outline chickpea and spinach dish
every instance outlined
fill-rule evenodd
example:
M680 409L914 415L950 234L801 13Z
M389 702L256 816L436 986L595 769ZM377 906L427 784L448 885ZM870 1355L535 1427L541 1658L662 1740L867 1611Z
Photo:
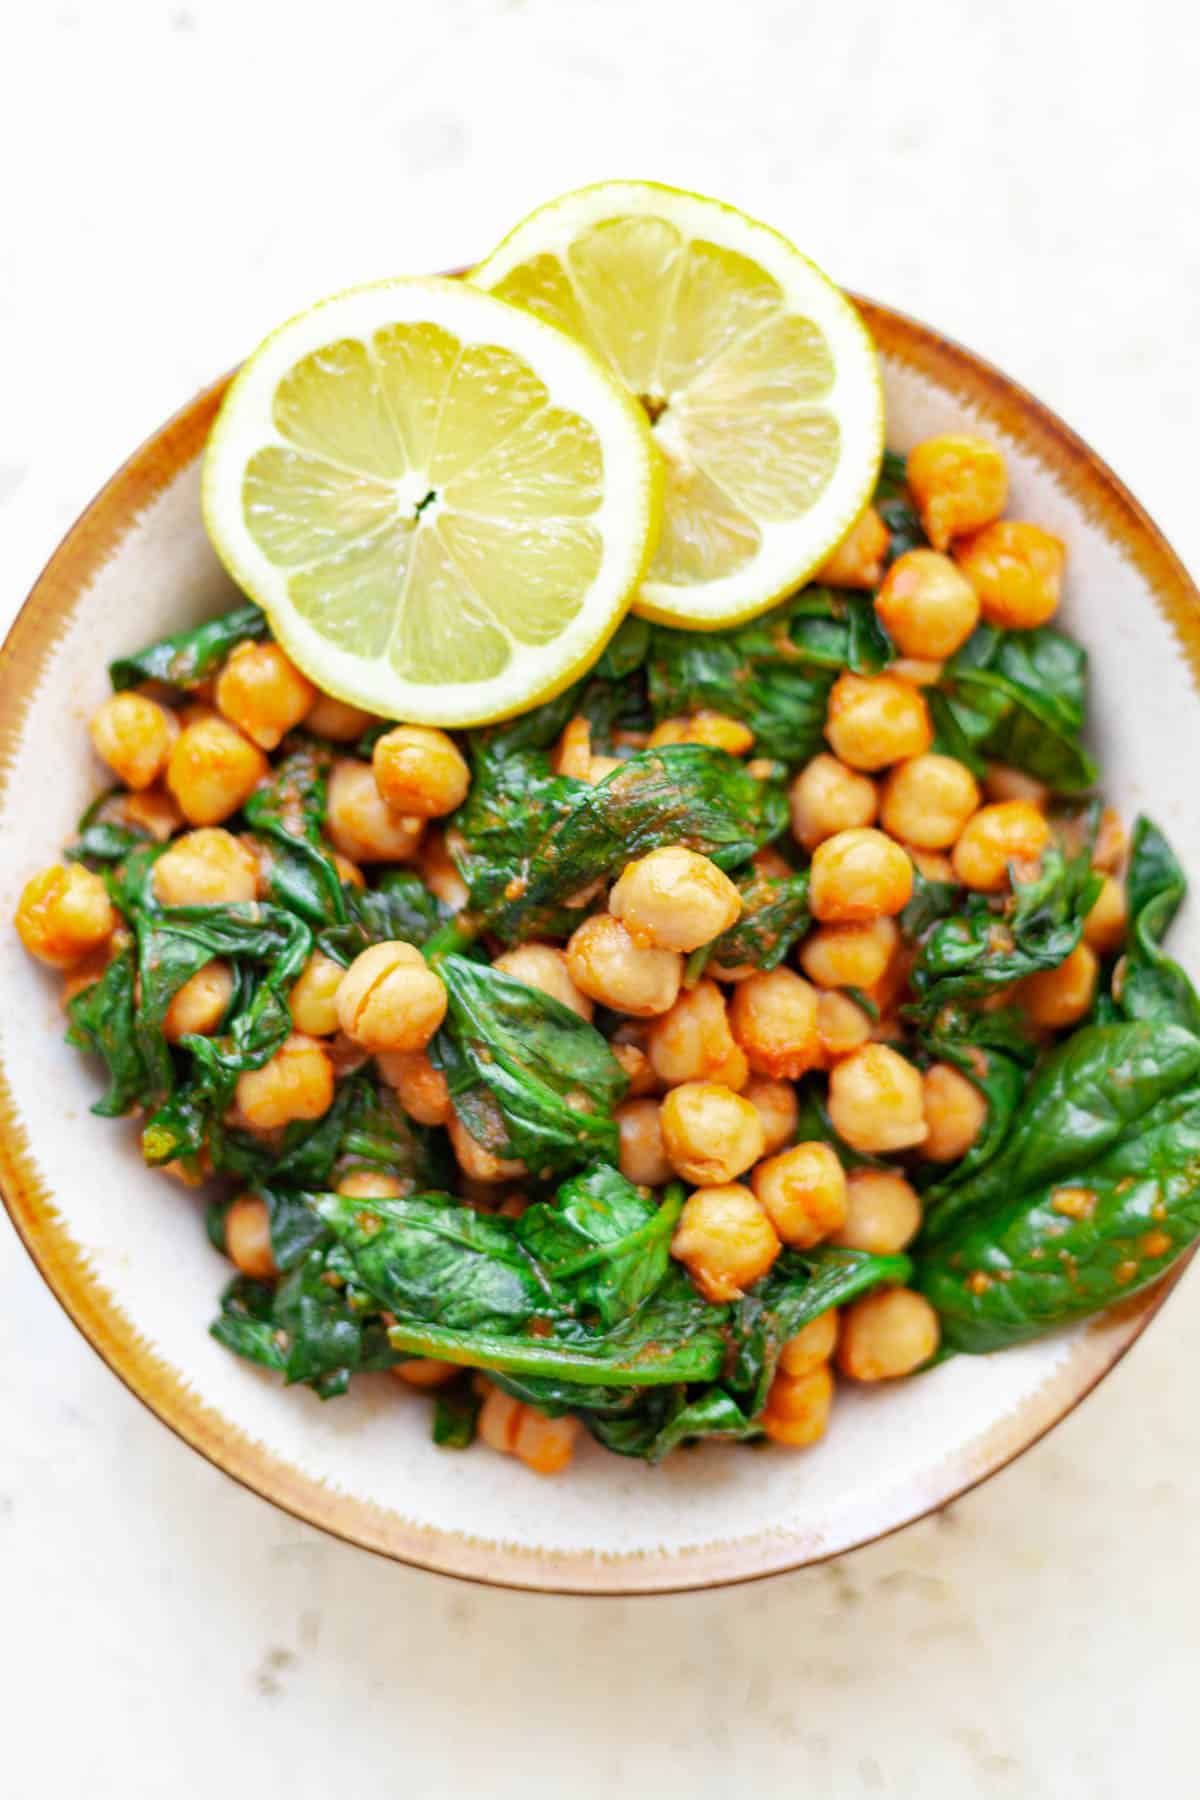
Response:
M100 1115L137 1118L145 1161L188 1184L222 1184L206 1215L212 1243L236 1266L211 1332L228 1348L330 1399L366 1370L432 1391L434 1440L460 1448L476 1437L545 1474L564 1468L583 1428L614 1453L657 1461L680 1444L711 1437L810 1446L826 1431L836 1383L893 1380L955 1354L997 1351L1098 1311L1162 1277L1200 1231L1200 1004L1161 942L1185 892L1181 869L1153 823L1123 824L1093 797L1098 773L1084 746L1086 652L1054 628L1065 546L1035 524L1007 520L1005 460L987 441L952 435L886 458L875 500L811 585L752 623L708 634L627 619L591 671L558 698L504 724L460 733L380 721L318 692L284 655L252 604L118 661L90 736L120 784L90 807L64 860L27 884L15 923L28 951L65 973L70 1042L107 1065Z

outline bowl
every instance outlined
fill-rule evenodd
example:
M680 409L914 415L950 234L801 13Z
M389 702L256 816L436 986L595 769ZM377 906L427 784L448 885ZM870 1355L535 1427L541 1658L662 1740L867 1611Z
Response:
M439 1572L532 1590L625 1594L701 1588L785 1571L852 1549L937 1509L1009 1462L1073 1409L1131 1346L1165 1300L1171 1280L1093 1322L994 1357L957 1359L910 1383L840 1392L828 1438L807 1453L703 1446L652 1470L586 1444L565 1476L542 1482L511 1458L437 1450L429 1440L429 1410L384 1375L358 1378L351 1395L326 1405L224 1352L205 1331L229 1268L206 1241L197 1198L142 1167L134 1129L92 1116L98 1072L64 1045L59 982L30 963L7 928L0 935L0 968L7 1002L0 1025L0 1181L11 1217L46 1281L95 1350L160 1419L211 1462L276 1505L357 1545ZM1032 518L1067 541L1069 580L1062 621L1092 652L1092 736L1106 772L1107 792L1127 818L1145 804L1169 834L1187 867L1200 870L1200 822L1189 759L1178 752L1199 725L1200 595L1153 523L1107 467L1049 410L981 359L888 308L860 302L884 360L891 445L902 450L936 431L976 428L1002 443L1011 463L1013 515ZM84 721L105 693L108 659L229 604L234 594L206 539L199 512L199 458L227 382L206 390L153 436L97 496L51 559L0 650L0 828L6 845L0 907L8 920L27 875L54 857L100 779L85 750ZM1200 963L1198 924L1185 915L1172 942L1177 956Z

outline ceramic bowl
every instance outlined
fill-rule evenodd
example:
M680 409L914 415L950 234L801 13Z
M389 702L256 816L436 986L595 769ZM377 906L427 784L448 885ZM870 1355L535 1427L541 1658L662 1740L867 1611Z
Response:
M840 1389L828 1437L808 1453L707 1446L652 1470L586 1444L564 1477L539 1481L512 1458L440 1451L429 1440L429 1408L382 1375L357 1379L351 1396L326 1405L224 1352L205 1331L228 1268L205 1239L198 1200L142 1167L132 1126L93 1117L97 1072L64 1045L58 981L29 962L8 930L0 931L0 1180L13 1221L47 1282L96 1351L161 1420L212 1462L268 1500L356 1544L440 1572L529 1589L627 1593L699 1588L794 1568L852 1548L939 1508L1035 1442L1093 1387L1147 1327L1169 1283L1090 1324L991 1358L960 1358L918 1380L885 1388ZM1002 443L1012 468L1012 515L1029 517L1066 539L1070 580L1061 622L1090 648L1093 678L1092 735L1111 797L1127 818L1146 803L1192 870L1200 869L1200 816L1187 744L1197 728L1200 597L1155 526L1102 462L1041 404L978 358L886 308L862 303L884 359L891 446L902 450L934 432L976 428ZM109 658L229 605L234 594L205 538L198 505L200 456L225 383L204 392L150 440L100 493L51 559L0 652L0 914L9 919L25 878L54 857L101 778L86 749L84 721L105 693ZM1197 922L1185 915L1172 942L1177 956L1200 965Z

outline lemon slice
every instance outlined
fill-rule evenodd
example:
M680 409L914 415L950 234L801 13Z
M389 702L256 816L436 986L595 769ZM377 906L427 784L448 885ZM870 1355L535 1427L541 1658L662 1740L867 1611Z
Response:
M476 725L521 710L561 690L594 659L620 621L649 561L661 512L661 471L644 414L588 351L530 315L454 280L412 278L352 289L312 307L267 338L238 373L222 406L205 454L202 509L214 547L238 583L264 608L283 647L305 673L331 695L385 716L448 726Z
M633 607L652 619L693 628L717 628L759 613L807 579L844 535L872 493L883 448L883 398L875 349L858 314L846 297L783 237L725 204L644 182L610 182L573 192L529 215L470 276L472 282L568 332L595 352L643 405L667 467L664 519L657 550Z

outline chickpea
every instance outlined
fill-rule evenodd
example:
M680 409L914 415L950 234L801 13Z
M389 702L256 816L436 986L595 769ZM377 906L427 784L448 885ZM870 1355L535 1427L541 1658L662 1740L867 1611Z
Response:
M923 1091L920 1071L886 1044L870 1043L836 1063L830 1075L828 1104L831 1121L836 1132L851 1148L865 1155L893 1153L923 1143L928 1131L923 1117Z
M270 766L262 750L226 720L214 714L184 726L170 750L165 781L190 825L215 826L239 810L260 782L268 776Z
M319 692L304 718L306 729L318 737L337 743L355 742L374 722L373 715L343 702L328 694Z
M647 1098L624 1101L615 1111L614 1117L619 1133L619 1171L629 1180L640 1186L658 1187L672 1180L673 1168L665 1150L657 1100Z
M424 837L417 860L418 870L426 886L453 912L459 912L466 906L470 893L454 861L443 832L428 829Z
M584 781L588 780L592 763L591 742L591 727L588 718L576 715L567 723L551 758L553 773Z
M744 1052L739 1045L731 1041L731 1047L725 1059L709 1072L708 1078L729 1088L736 1093L740 1093L748 1084L750 1077L749 1063Z
M471 782L468 764L452 739L440 729L402 724L378 739L373 749L373 768L377 786L386 804L396 812L421 818L441 817L456 810L465 799Z
M802 1376L794 1377L784 1372L777 1374L771 1386L761 1421L765 1433L772 1441L791 1447L809 1447L824 1435L832 1405L834 1389L833 1376L827 1364L822 1364Z
M902 1251L916 1235L921 1225L922 1209L918 1195L909 1182L895 1170L858 1168L847 1174L845 1218L833 1235L837 1245L878 1255L891 1255Z
M663 1145L672 1167L682 1179L700 1186L722 1186L750 1167L763 1153L764 1135L757 1111L750 1102L717 1082L686 1082L671 1090L661 1103L659 1119Z
M823 922L852 923L900 913L910 900L913 886L913 868L907 853L884 833L871 827L840 832L817 847L811 863L810 906L814 918Z
M821 753L810 761L793 779L789 792L792 833L797 842L810 853L823 841L844 830L871 826L878 814L878 793L870 778L847 767L832 755Z
M808 1374L831 1358L836 1346L838 1331L838 1313L836 1308L830 1308L813 1319L783 1345L779 1359L779 1370L794 1378Z
M806 975L822 989L853 987L867 991L882 977L900 941L899 930L893 918L881 917L867 923L832 924L817 926L805 939L800 952L800 961Z
M1120 816L1112 806L1106 806L1102 811L1092 856L1093 866L1104 873L1114 874L1119 871L1125 859L1128 847L1127 835Z
M732 1031L754 1073L793 1081L820 1062L820 1050L817 1029L817 996L814 987L788 968L781 966L771 971L756 974L736 986L729 1014Z
M1007 502L1007 471L1002 453L986 440L966 435L949 434L930 439L917 446L907 457L906 479L928 537L937 550L944 550L952 538L987 525L1001 516Z
M390 1372L394 1377L407 1385L421 1389L434 1388L444 1385L460 1373L460 1366L431 1358L415 1357L393 1365Z
M335 764L328 781L326 830L336 848L358 863L381 861L397 862L412 860L420 842L425 823L421 818L392 811L382 797L370 765L353 759L341 759Z
M672 1008L652 1021L646 1036L646 1047L650 1065L658 1081L668 1087L709 1076L727 1061L735 1046L729 1025L724 997L714 981L704 978L692 989L682 991Z
M77 863L51 866L33 877L23 889L13 921L25 950L42 962L56 968L70 968L107 943L119 923L103 878Z
M269 1212L266 1203L256 1194L244 1193L234 1199L225 1215L224 1232L226 1252L241 1273L256 1280L273 1280L279 1273L272 1248Z
M548 1476L562 1472L570 1464L580 1429L579 1421L570 1414L551 1419L527 1403L520 1407L513 1444L514 1453L526 1466L539 1475Z
M818 1031L823 1061L830 1063L849 1054L871 1039L873 1022L868 1013L848 996L836 991L827 991L820 994L818 1002Z
M906 844L905 846L915 867L927 881L954 884L957 880L950 857L942 853L931 852Z
M589 760L587 773L584 779L592 786L598 785L622 766L621 759L605 755L592 755Z
M696 744L725 751L729 755L740 756L746 754L753 745L755 735L744 723L714 710L700 709L689 717L666 719L653 729L646 746L651 749L678 744Z
M234 976L229 964L220 960L212 960L201 968L176 991L169 1004L162 1022L163 1035L168 1042L177 1042L186 1035L208 1035L216 1031L225 1016L234 992Z
M832 1146L822 1142L808 1142L797 1145L759 1163L751 1175L752 1189L783 1243L796 1248L811 1248L838 1230L846 1215L846 1176Z
M577 988L592 999L611 1008L638 1017L652 1017L668 1011L677 998L682 981L683 959L677 951L638 947L622 922L608 914L596 914L584 920L569 940L566 951L569 976Z
M401 1106L407 1115L422 1125L433 1126L446 1124L450 1116L451 1103L445 1074L433 1065L425 1050L411 1051L384 1051L377 1054L376 1063L383 1080L395 1090Z
M180 727L174 713L146 695L128 691L109 696L93 714L89 728L94 749L128 788L139 790L147 788L163 773Z
M1113 875L1105 875L1100 892L1085 920L1083 931L1083 941L1101 956L1113 954L1119 950L1124 941L1127 927L1127 903L1123 886Z
M362 1168L352 1170L341 1176L333 1191L345 1197L365 1199L378 1198L399 1198L411 1189L411 1184L405 1184L389 1173L373 1169Z
M184 824L183 816L174 798L161 789L152 787L120 797L119 812L121 821L146 832L158 843L166 843Z
M936 550L915 549L900 556L889 569L873 605L880 620L903 657L939 662L953 655L972 634L980 617L980 601L973 587L951 559Z
M593 1002L576 987L569 974L566 953L551 944L529 942L503 953L494 960L493 968L554 998L584 1019L590 1021L593 1015Z
M688 953L712 941L733 924L742 910L741 896L732 881L709 858L678 845L658 848L627 866L609 894L609 912L622 921L636 946Z
M881 516L873 505L868 505L814 576L815 581L837 587L870 591L877 586L883 574L883 560L889 547L890 533Z
M1058 609L1067 550L1061 540L1032 524L1004 521L989 525L955 546L956 560L979 597L983 618L989 623L1007 629L1030 629L1046 623Z
M1035 861L1050 842L1050 828L1043 814L1028 801L1015 800L984 805L968 822L954 847L951 860L957 878L971 889L983 892L1000 892L1008 884L1010 864L1015 861Z
M771 1156L791 1142L795 1134L798 1118L798 1104L795 1090L791 1082L755 1076L745 1087L744 1096L755 1108L758 1113L764 1136L764 1155Z
M347 885L361 891L366 889L367 882L362 870L355 863L338 851L326 851L343 886Z
M1081 942L1059 966L1026 977L1018 984L1017 998L1034 1024L1042 1029L1059 1030L1076 1024L1090 1011L1095 995L1098 980L1099 964L1095 951L1085 942Z
M358 955L343 976L336 995L336 1011L342 1031L369 1052L423 1050L441 1025L448 1007L447 989L416 947L399 940L377 943Z
M203 828L181 835L154 864L153 885L155 896L163 906L228 905L253 901L258 894L259 869L254 853L232 834L220 828Z
M299 977L290 990L288 1002L294 1028L310 1036L319 1037L333 1035L339 1028L336 995L345 971L341 965L320 951L313 951Z
M987 767L984 780L984 791L989 801L998 802L1018 800L1028 802L1044 812L1050 801L1050 791L1045 784L1021 770L999 763L990 763Z
M523 1161L517 1158L505 1158L475 1137L458 1113L452 1107L445 1125L460 1169L469 1180L487 1185L520 1178L528 1173ZM488 1133L492 1143L499 1145L505 1142L506 1134L498 1106L479 1101L480 1108L488 1111Z
M610 1048L628 1081L626 1097L631 1099L657 1094L660 1085L645 1050L641 1045L614 1039L610 1044Z
M977 1085L951 1064L935 1063L923 1074L924 1106L928 1135L922 1147L922 1154L929 1160L940 1162L955 1162L965 1155L979 1137L988 1117L987 1101Z
M236 1088L236 1108L251 1130L268 1131L297 1120L315 1120L325 1115L334 1099L334 1067L322 1044L302 1034L292 1033L265 1065L239 1075Z
M825 735L835 755L852 769L872 772L929 750L934 736L927 704L921 690L887 673L865 678L845 670L835 681L828 700Z
M881 824L891 836L927 850L944 850L952 846L980 804L979 787L969 769L955 758L929 753L897 765L885 779L881 805Z
M737 1299L746 1287L766 1275L782 1248L773 1226L749 1187L736 1183L694 1189L686 1201L670 1247L673 1256L684 1263L701 1294L715 1304Z
M927 658L899 657L889 665L889 673L895 678L918 688L936 686L941 679L944 668L944 662Z
M837 1350L837 1365L842 1374L861 1382L889 1379L910 1373L928 1362L936 1352L941 1337L936 1311L922 1295L902 1287L875 1292L853 1303L843 1314Z
M264 751L274 750L288 732L304 720L317 699L317 690L275 643L245 642L234 648L216 680L215 699L218 710Z
M519 1415L523 1404L488 1381L481 1381L480 1385L484 1390L484 1397L477 1424L480 1440L490 1448L502 1454L513 1454Z

